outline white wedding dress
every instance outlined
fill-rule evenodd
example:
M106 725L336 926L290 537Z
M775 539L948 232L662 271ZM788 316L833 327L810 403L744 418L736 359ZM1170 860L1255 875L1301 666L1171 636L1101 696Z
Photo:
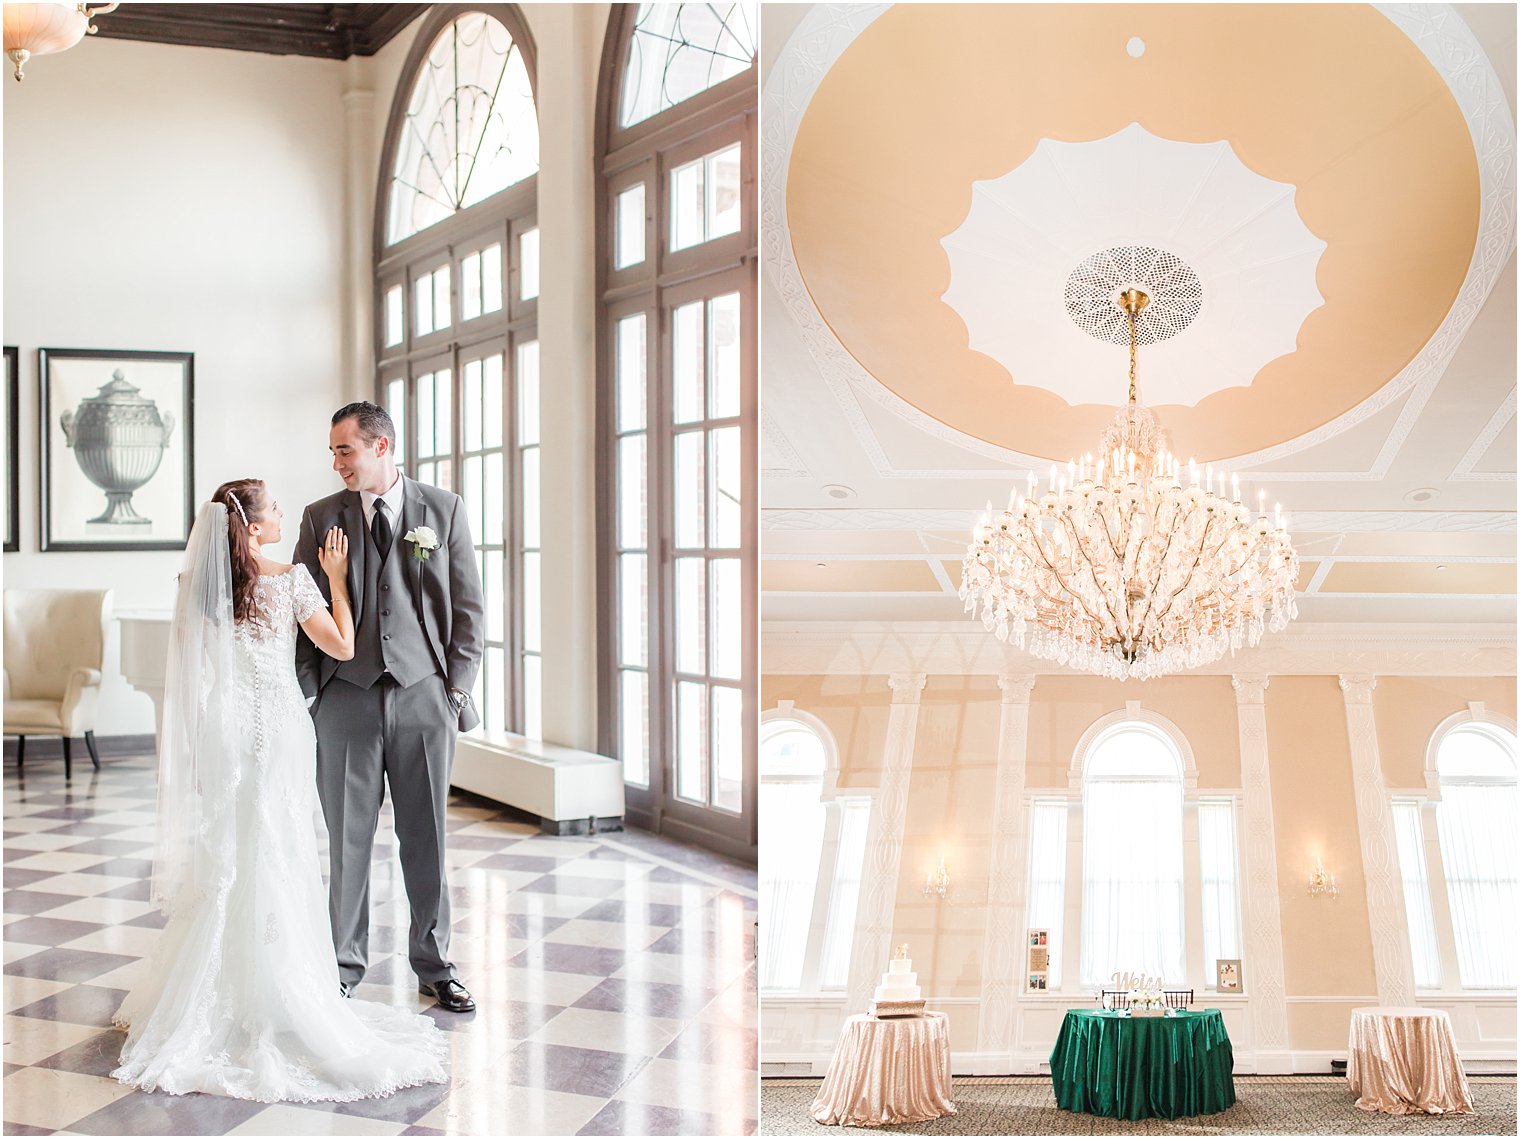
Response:
M316 839L315 732L293 669L296 624L326 605L306 569L300 567L257 580L257 621L206 623L210 640L231 626L224 677L200 675L198 757L188 761L190 788L173 786L180 776L164 767L159 812L172 811L176 790L196 817L176 886L163 896L170 916L143 975L114 1018L129 1031L114 1078L142 1089L174 1093L205 1092L261 1101L342 1101L385 1095L406 1086L444 1082L445 1036L429 1018L385 1005L341 997ZM180 668L216 672L212 653L185 651ZM168 725L166 751L173 745L175 725ZM175 818L160 823L172 832Z

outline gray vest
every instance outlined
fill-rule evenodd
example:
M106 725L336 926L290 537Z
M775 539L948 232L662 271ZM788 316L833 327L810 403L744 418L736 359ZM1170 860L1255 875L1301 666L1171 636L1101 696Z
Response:
M361 688L369 689L383 673L388 673L403 687L408 687L438 672L408 579L412 547L400 539L406 528L399 518L394 521L391 551L382 566L380 553L368 529L364 545L364 597L357 614L355 657L338 665L335 675Z

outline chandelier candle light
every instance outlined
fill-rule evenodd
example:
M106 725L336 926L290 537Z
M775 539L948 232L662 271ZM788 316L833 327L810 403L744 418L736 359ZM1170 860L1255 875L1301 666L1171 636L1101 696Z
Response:
M1044 489L1030 471L1022 494L1016 486L1004 512L987 511L976 527L964 561L960 597L987 629L1042 658L1115 679L1149 678L1205 665L1245 645L1256 646L1264 629L1277 632L1298 614L1294 595L1299 565L1278 505L1269 521L1263 491L1255 515L1241 500L1239 477L1190 461L1185 468L1171 452L1154 413L1137 403L1137 320L1150 300L1145 292L1129 287L1117 297L1129 328L1129 398L1100 440L1098 452L1066 464L1064 473L1053 465Z

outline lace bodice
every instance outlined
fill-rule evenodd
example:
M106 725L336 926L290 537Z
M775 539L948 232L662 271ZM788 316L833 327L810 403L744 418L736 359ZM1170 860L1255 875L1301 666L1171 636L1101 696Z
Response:
M238 622L236 629L237 640L241 643L258 642L267 647L272 643L279 648L293 651L295 628L327 604L306 567L298 564L283 573L258 576L255 585L255 603L257 615L255 620Z

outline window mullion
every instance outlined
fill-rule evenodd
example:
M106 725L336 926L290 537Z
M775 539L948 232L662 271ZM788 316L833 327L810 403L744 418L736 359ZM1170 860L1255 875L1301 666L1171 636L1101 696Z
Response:
M1438 834L1438 802L1430 800L1422 803L1419 814L1421 825L1422 845L1430 894L1432 918L1435 927L1439 959L1442 990L1457 993L1461 988L1453 920L1445 871Z

